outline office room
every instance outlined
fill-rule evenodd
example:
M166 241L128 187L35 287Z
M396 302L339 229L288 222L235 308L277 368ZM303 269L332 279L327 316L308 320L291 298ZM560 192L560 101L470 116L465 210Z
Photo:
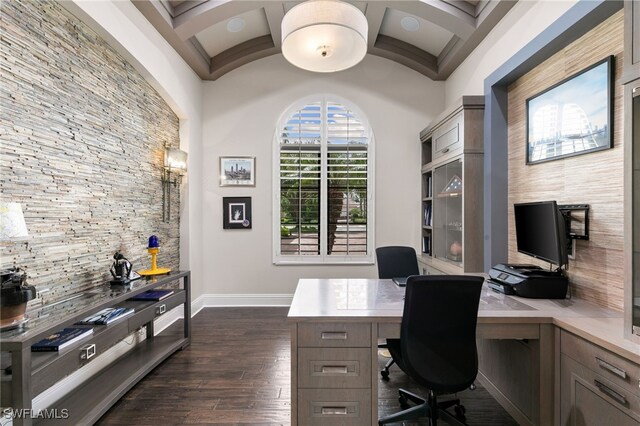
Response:
M62 424L419 425L640 425L640 91L640 3L636 1L424 0L397 1L7 0L0 5L0 194L2 289L0 335L0 425Z

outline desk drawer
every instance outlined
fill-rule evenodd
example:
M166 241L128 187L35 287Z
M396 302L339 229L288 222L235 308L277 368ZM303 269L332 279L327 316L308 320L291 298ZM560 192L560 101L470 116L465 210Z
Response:
M185 294L184 290L176 290L176 293L160 301L154 302L152 303L144 301L131 301L127 303L137 303L135 314L132 315L129 320L129 331L135 331L140 327L151 321L181 304L185 302Z
M626 359L608 351L568 332L562 330L561 339L561 352L577 361L593 371L605 377L613 383L640 397L640 366Z
M371 388L371 348L298 348L298 388Z
M298 393L298 424L302 426L330 426L334 425L347 426L356 426L371 425L371 401L372 397L370 389L353 389L349 390L339 389L300 389Z
M298 323L298 347L371 347L371 324L349 323Z
M640 420L640 397L627 390L615 385L611 381L565 355L561 355L561 414L562 424L582 424L579 420L587 420L586 424L601 425L637 425Z

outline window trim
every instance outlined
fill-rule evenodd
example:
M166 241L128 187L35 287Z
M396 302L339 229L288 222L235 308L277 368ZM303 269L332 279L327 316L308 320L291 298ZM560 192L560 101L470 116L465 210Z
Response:
M366 115L351 102L339 96L325 94L305 97L290 105L281 115L278 120L273 139L272 160L273 169L272 174L272 247L272 260L274 265L374 265L375 207L375 140L373 131ZM280 250L280 134L283 127L292 114L313 102L320 102L324 113L327 103L332 102L340 104L346 107L354 113L368 131L367 158L367 255L351 255L345 256L329 255L325 253L318 255L281 255ZM327 187L328 165L321 161L321 198L327 200ZM323 142L321 146L321 158L327 158L327 129L323 116L322 133ZM326 209L322 208L320 212L320 223L326 225L328 219ZM320 236L320 248L326 248L327 242L327 235L324 231Z

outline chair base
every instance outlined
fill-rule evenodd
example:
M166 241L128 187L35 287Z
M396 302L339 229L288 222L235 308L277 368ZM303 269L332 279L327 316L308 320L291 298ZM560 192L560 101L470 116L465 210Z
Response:
M383 380L388 381L389 379L389 369L395 362L393 358L392 358L388 360L383 369L380 373L382 377Z
M460 404L460 400L456 399L438 402L436 393L430 392L427 399L408 391L404 389L399 389L399 399L401 406L404 410L379 419L378 424L379 426L391 423L417 419L423 417L428 417L430 426L437 426L437 419L441 418L449 424L459 426L468 426L466 422L464 406ZM446 410L453 406L456 414L451 414ZM412 407L409 407L408 401L418 404Z

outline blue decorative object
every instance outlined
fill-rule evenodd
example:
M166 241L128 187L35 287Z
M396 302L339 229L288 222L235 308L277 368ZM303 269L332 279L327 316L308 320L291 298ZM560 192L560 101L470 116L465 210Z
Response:
M159 244L158 237L154 235L153 235L149 237L149 241L148 248L159 248Z

